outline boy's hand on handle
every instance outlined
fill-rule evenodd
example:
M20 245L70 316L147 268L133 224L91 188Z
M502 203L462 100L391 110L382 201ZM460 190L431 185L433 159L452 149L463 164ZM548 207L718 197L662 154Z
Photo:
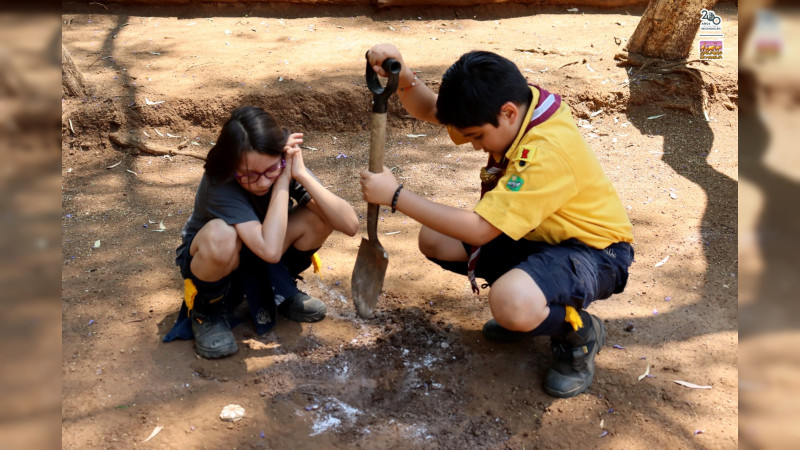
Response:
M437 95L426 86L412 69L406 65L399 50L393 44L377 44L367 52L367 60L376 74L382 77L388 77L388 73L383 69L382 64L389 58L393 58L401 64L396 95L407 112L415 118L435 124L439 123L436 117L437 109Z
M360 180L362 187L362 193L363 199L369 203L385 205L391 205L393 196L399 185L391 171L384 165L382 173L373 173L366 170L360 171Z
M394 45L390 44L377 44L368 51L367 55L369 63L372 65L374 71L381 77L388 78L389 74L383 69L382 65L385 60L389 58L392 58L400 62L402 67L406 68L399 50Z

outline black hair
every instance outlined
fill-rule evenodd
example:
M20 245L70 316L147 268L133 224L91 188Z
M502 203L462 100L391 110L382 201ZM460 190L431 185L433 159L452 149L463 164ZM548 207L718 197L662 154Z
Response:
M204 168L211 182L216 184L230 180L233 175L245 152L251 151L272 156L281 155L288 138L289 132L279 126L274 117L262 109L254 106L243 106L234 110L223 126L215 145L209 150Z
M530 103L532 95L526 79L513 62L495 53L484 51L472 51L461 56L444 74L438 95L436 119L441 123L463 129L474 126L482 126L488 123L495 126L499 124L497 117L500 113L502 105L510 101L518 105Z

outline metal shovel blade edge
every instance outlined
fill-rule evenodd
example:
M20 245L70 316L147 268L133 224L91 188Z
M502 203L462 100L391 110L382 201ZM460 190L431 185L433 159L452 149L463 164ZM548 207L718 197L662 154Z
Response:
M371 241L362 237L351 281L353 300L359 317L366 319L371 317L382 289L388 263L388 254L377 240Z

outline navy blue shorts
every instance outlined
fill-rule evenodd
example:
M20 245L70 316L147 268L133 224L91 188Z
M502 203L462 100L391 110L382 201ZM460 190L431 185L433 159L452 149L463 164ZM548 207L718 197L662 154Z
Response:
M525 270L542 290L548 303L567 305L580 309L586 308L592 301L609 298L612 294L622 292L627 284L629 267L633 261L634 253L633 247L628 243L615 243L603 250L594 249L575 239L570 239L557 245L523 239L516 241L502 234L482 247L476 269L476 276L485 279L489 285L513 268ZM446 269L467 276L467 262L450 262L430 259ZM464 244L467 254L470 252L470 245Z

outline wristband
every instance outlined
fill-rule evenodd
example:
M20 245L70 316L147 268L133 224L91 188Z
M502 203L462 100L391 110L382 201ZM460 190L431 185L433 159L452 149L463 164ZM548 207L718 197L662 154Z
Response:
M400 192L404 185L400 184L396 190L393 197L391 204L391 212L394 213L396 212L396 206Z

